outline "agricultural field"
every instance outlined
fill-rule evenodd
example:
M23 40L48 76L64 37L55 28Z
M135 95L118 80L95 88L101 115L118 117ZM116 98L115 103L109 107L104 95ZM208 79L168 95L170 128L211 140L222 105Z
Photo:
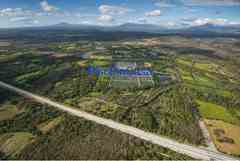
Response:
M226 161L240 160L240 0L87 0L0 0L0 160L181 160Z
M161 36L156 38L134 39L129 39L127 45L125 40L121 41L116 40L100 41L53 42L38 44L41 48L32 46L26 49L15 47L15 49L6 53L0 53L0 80L64 104L69 105L86 112L122 123L194 146L207 146L199 124L199 120L217 121L236 128L225 127L229 134L240 126L240 95L239 90L240 80L238 71L239 67L237 53L227 54L228 46L219 56L210 39L199 39L174 36ZM183 159L187 157L165 149L92 123L64 114L49 107L26 100L20 100L15 96L11 96L12 102L7 102L8 93L0 90L0 138L7 138L12 145L22 139L23 144L15 149L0 147L1 155L7 158L16 159L67 159L91 159ZM118 78L89 74L86 69L90 66L96 66L107 68L118 61L135 62L140 64L149 63L153 72L153 82L135 78ZM94 53L93 57L83 58L80 53ZM231 153L218 147L219 142L215 141L216 145L221 152ZM215 123L213 128L224 128L221 124ZM207 126L214 141L214 136L211 127ZM238 147L238 140L236 140L233 149ZM46 51L52 51L48 54L38 54ZM238 155L238 151L232 151L231 154ZM4 145L8 143L0 139ZM234 135L229 138L235 139ZM222 44L220 39L218 44ZM77 149L72 151L68 149Z
M240 122L239 119L238 119L231 114L227 109L221 106L211 103L200 101L198 99L197 103L199 104L198 108L200 112L200 113L203 117L207 119L220 120L230 123L234 124L238 124L239 126Z
M239 140L240 127L232 124L227 123L222 121L212 120L205 120L206 124L207 125L214 142L219 151L229 154L233 155L240 156L240 138Z
M192 91L192 95L195 99L196 106L200 116L204 119L210 133L210 135L217 149L222 152L233 155L239 156L239 144L238 137L239 133L238 129L240 126L240 118L238 115L240 110L239 97L239 88L240 84L236 69L237 64L232 63L236 60L220 58L212 58L206 59L205 56L194 56L189 55L187 56L181 56L177 59L177 63L179 68L179 72L182 80L188 88Z

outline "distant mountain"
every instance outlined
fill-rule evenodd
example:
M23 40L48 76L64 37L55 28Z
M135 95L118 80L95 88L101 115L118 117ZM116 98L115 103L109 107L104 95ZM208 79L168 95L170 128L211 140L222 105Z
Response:
M208 32L223 33L239 33L240 35L240 25L222 25L208 24L204 24L206 25L197 26L188 28L183 31L192 32Z
M73 25L65 22L61 22L63 23L59 23L51 26L55 27L68 27Z
M41 28L56 29L61 29L65 30L67 29L82 30L90 30L88 31L95 30L103 30L104 28L100 26L89 25L81 24L73 24L62 22L64 23L61 23L49 26L44 26Z
M30 27L30 29L39 29L56 30L54 29L61 30L81 30L85 32L97 32L95 31L104 32L140 32L144 33L163 34L172 34L187 35L192 36L190 35L203 36L235 36L235 35L239 37L240 35L240 25L221 25L207 24L199 26L195 26L187 28L175 29L170 29L162 26L151 24L146 24L128 23L116 26L100 26L96 25L78 24L74 24L64 23L65 22L49 26L35 27Z
M199 26L195 26L187 28L177 29L170 29L162 26L151 24L146 24L128 23L116 26L99 26L95 25L75 24L61 23L55 25L49 26L50 28L67 29L72 29L87 30L92 31L90 30L107 31L112 31L131 32L138 32L157 33L180 33L178 34L185 33L193 34L200 33L227 33L236 33L240 34L240 25L223 25L207 24Z
M112 30L119 31L126 31L135 32L133 31L138 32L145 32L156 33L160 33L165 31L169 29L156 25L150 24L141 24L129 23L125 23L127 24L123 24L119 26L112 27Z
M60 29L72 29L87 30L92 31L90 30L106 31L104 32L111 31L129 32L140 32L157 33L161 33L165 31L168 31L169 29L159 26L151 24L142 24L128 23L116 26L103 26L79 24L78 24L60 23L58 24L52 25L47 27L47 28Z

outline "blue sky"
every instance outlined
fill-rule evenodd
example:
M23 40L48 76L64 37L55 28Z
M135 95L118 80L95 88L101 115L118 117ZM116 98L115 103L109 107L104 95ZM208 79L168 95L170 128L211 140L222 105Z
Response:
M63 22L77 24L106 25L117 25L125 23L149 23L164 26L170 28L175 28L179 27L203 25L207 23L218 25L229 25L240 24L240 0L0 0L0 27L5 28L31 26L40 26L56 24Z

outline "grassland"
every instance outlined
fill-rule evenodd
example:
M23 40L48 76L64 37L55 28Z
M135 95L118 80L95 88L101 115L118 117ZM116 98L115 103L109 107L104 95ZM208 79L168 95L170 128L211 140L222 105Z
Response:
M10 119L14 117L18 114L19 110L16 106L6 105L0 105L1 106L0 109L0 121L6 120Z
M235 101L236 97L239 93L231 89L238 88L239 84L239 78L236 76L234 76L233 68L224 60L210 59L208 60L202 56L183 56L177 60L179 71L183 80L183 81L188 88L191 89L193 98L195 98L198 110L199 110L200 114L204 119L214 143L219 151L229 154L239 156L239 141L240 117L238 116L239 112L239 102Z
M206 102L198 100L197 103L199 104L198 108L202 116L207 119L220 120L231 123L239 125L240 121L236 118L225 108L219 105L214 104L209 102Z

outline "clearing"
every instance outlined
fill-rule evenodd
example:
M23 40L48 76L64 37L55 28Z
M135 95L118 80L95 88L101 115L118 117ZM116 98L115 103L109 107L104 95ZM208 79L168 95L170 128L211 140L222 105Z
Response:
M14 118L19 112L18 108L16 106L10 105L3 105L1 106L0 107L0 121L8 120Z
M218 150L225 153L239 156L240 154L240 136L239 138L240 131L240 127L238 126L223 122L224 121L214 120L207 120L207 119L203 121L205 121L211 136Z
M30 133L22 132L18 132L16 133L9 133L1 135L0 136L0 151L4 153L5 155L9 156L14 157L21 153L21 152L25 147L33 142L34 138L34 136Z
M49 131L59 125L63 120L63 119L62 117L58 117L56 118L55 118L51 120L49 120L40 124L39 126L38 124L38 129L44 134L48 133Z

